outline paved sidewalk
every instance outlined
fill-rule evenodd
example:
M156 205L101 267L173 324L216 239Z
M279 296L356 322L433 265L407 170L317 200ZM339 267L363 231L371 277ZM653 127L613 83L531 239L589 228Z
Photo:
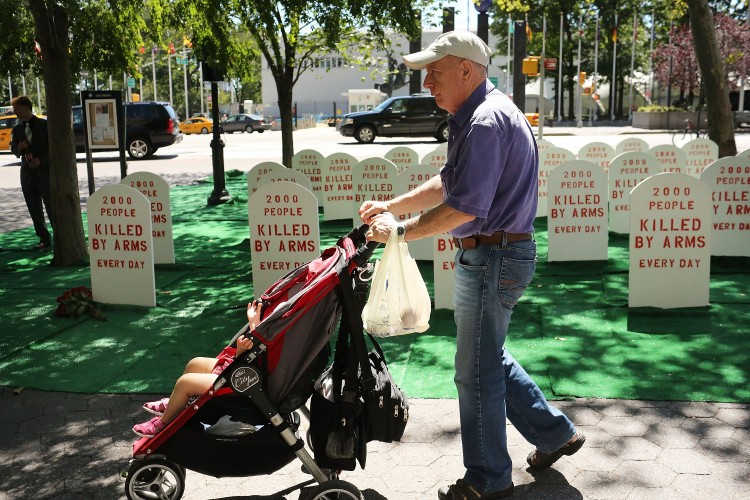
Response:
M532 448L509 426L510 453L514 462L515 498L523 499L656 499L746 499L750 497L750 404L741 404L581 399L557 403L587 437L586 445L573 457L564 457L548 471L531 475L524 458ZM119 474L127 466L135 436L129 428L149 416L139 408L150 396L58 393L0 388L0 500L51 499L124 499L124 480ZM402 442L389 444L374 443L369 446L366 469L342 474L342 478L362 489L365 500L436 500L438 487L452 483L463 473L456 400L411 400L411 418ZM275 493L310 478L301 471L297 460L271 476L219 479L187 471L185 500L221 499L297 499L298 493L278 497Z

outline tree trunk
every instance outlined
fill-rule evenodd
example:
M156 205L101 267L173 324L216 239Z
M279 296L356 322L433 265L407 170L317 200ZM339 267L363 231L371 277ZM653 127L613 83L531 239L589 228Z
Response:
M732 156L736 155L736 145L734 135L734 123L729 96L725 67L719 51L713 15L706 0L686 0L688 5L695 50L700 69L707 103L708 129L708 137L718 145L719 157Z
M54 238L54 254L52 265L59 267L85 264L88 256L81 215L78 178L72 123L72 113L70 63L68 48L69 26L67 13L62 5L56 2L47 7L47 3L42 0L32 0L28 3L35 22L35 29L42 51L42 63L46 96L48 126L51 187L52 219Z
M292 168L292 158L294 154L293 134L294 128L292 108L293 100L293 84L291 76L286 74L286 72L291 72L291 69L287 69L283 75L277 80L277 90L279 102L279 110L281 122L282 144L282 164L288 168Z

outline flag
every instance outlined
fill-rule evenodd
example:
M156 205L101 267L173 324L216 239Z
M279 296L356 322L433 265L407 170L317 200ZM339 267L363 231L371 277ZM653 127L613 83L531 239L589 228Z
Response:
M175 54L175 49L174 45L171 41L168 46L168 53L171 54Z
M34 42L34 50L38 57L42 58L42 52L41 47L37 39L35 37Z
M533 33L528 23L526 23L526 27L525 30L527 38L530 41L532 41L533 35Z
M612 31L612 40L615 44L617 41L617 27L616 24Z
M146 51L144 46L141 46L139 49L139 53L141 54L145 54L145 50Z
M185 35L183 37L183 46L188 48L192 48L192 43L190 39Z

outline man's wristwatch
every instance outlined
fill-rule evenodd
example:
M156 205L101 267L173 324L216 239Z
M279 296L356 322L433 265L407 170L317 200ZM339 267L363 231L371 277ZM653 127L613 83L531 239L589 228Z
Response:
M398 224L397 227L397 234L401 239L405 239L405 235L406 231L405 226L402 224Z

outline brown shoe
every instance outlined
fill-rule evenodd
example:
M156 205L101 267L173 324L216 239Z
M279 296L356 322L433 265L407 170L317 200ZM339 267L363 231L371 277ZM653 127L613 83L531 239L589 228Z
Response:
M513 496L514 486L512 483L510 487L492 492L483 492L472 486L462 479L459 479L456 483L448 487L439 488L438 495L439 500L491 500L505 498Z
M577 452L583 445L586 439L584 435L579 432L576 432L576 439L574 442L566 444L557 450L549 454L544 453L537 450L531 452L527 458L527 462L531 468L536 471L544 470L548 468L552 465L564 455L570 456Z

